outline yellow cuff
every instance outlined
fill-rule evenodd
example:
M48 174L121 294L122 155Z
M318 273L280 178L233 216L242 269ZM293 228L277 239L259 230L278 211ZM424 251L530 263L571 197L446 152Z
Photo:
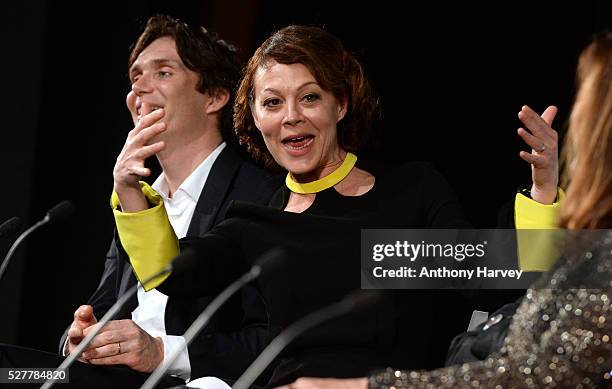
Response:
M565 197L565 193L560 187L558 190L557 202L549 205L542 204L519 193L516 194L515 201L515 225L517 229L550 229L557 228L557 222L561 202Z
M178 240L169 221L161 196L145 182L140 182L141 189L152 207L143 211L132 213L124 213L119 210L119 200L115 191L111 196L111 203L118 233L122 245L128 255L136 277L141 283L165 268L179 252ZM148 291L160 285L170 274L157 277L143 285L144 289Z
M549 205L542 204L519 193L515 196L515 221L520 269L524 271L548 271L560 256L558 243L562 233L557 226L560 204L565 197L564 191L559 188L556 202Z

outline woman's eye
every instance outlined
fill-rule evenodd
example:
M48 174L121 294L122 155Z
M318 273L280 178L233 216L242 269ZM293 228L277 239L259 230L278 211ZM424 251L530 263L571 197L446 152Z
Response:
M274 107L279 105L280 103L280 99L276 98L272 98L264 100L263 105L265 107Z
M166 71L158 71L158 75L160 78L164 78L170 76L171 74L170 72Z
M304 101L309 102L313 102L319 99L320 98L319 95L312 93L305 95L303 98Z

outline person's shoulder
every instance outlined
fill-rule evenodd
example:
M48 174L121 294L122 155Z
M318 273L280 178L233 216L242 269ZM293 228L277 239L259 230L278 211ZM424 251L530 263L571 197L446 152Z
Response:
M272 207L259 203L248 201L234 200L229 205L227 213L227 220L232 219L232 223L238 224L253 223L253 222L257 224L266 221L277 221L283 218L285 213L280 209Z
M243 150L230 145L227 145L224 151L239 163L239 169L238 174L244 176L244 178L256 180L264 180L278 175L278 173L265 168L258 164Z
M438 171L432 163L423 161L412 161L408 162L399 162L379 164L373 171L378 189L378 193L385 198L398 199L398 198L411 199L420 202L428 202L434 198L454 193L444 176Z
M422 175L426 176L430 174L439 174L435 167L431 162L423 161L411 161L409 162L405 162L399 165L396 170L397 171L402 173L406 173L416 175Z
M240 163L235 180L235 186L242 188L250 188L249 190L256 195L256 203L267 204L276 190L283 185L285 175L281 172L267 169L257 164L242 152L238 150L232 150L231 152L235 153L236 157L240 159Z
M441 178L442 176L432 163L424 161L412 161L408 162L400 162L370 163L365 169L369 167L376 178L385 181L394 180L398 180L402 182L407 182L437 180Z

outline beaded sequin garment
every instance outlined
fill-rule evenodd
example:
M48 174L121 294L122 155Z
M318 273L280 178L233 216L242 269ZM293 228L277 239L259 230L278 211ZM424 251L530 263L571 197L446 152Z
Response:
M610 318L612 291L612 230L589 231L586 245L584 234L581 239L570 240L565 251L565 257L556 268L529 289L514 317L501 352L491 355L488 360L426 372L415 372L387 369L369 377L369 387L378 389L401 388L575 388L612 388L610 373L612 369L612 322Z

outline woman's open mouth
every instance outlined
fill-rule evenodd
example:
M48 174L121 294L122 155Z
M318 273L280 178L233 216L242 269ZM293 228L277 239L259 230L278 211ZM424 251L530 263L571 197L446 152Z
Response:
M304 151L311 145L314 139L314 135L294 135L286 137L282 140L283 145L290 151L297 152Z

